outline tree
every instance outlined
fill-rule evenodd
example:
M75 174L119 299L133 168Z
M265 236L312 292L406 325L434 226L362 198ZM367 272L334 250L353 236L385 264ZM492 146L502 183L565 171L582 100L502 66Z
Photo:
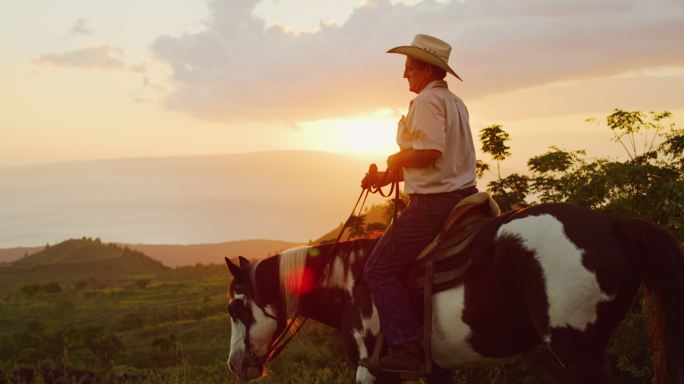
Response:
M521 208L527 205L525 201L528 191L529 178L527 176L514 173L502 179L492 181L487 185L494 198L498 203L503 212L513 209Z
M509 134L505 132L500 124L494 124L480 130L479 138L482 143L482 150L491 156L496 162L496 179L488 183L487 187L503 211L506 211L524 206L526 205L525 199L528 193L528 189L529 177L515 173L503 178L500 171L500 163L511 155L510 148L506 143L510 138ZM482 177L484 173L490 170L490 165L479 160L476 165L476 172L478 177Z
M629 112L617 109L606 118L606 124L614 133L614 140L622 146L628 160L588 159L584 151L568 151L553 147L547 153L533 157L527 163L532 175L530 192L539 196L539 202L568 202L619 215L642 217L664 227L681 240L684 239L684 224L681 219L684 215L684 133L670 122L671 115L668 111L643 113L636 111Z
M360 237L365 236L365 225L366 215L357 215L359 216L351 215L346 222L348 230L350 231L351 238Z
M483 152L490 154L492 158L496 161L497 169L497 175L498 179L501 179L500 166L501 161L505 160L510 154L510 148L506 143L509 139L509 134L505 132L500 124L494 124L480 130L480 134L479 138L482 143L482 148ZM485 166L483 162L480 166L481 167ZM489 169L488 164L485 168Z
M387 224L375 222L373 223L368 223L366 226L366 232L381 231L385 231L387 228Z

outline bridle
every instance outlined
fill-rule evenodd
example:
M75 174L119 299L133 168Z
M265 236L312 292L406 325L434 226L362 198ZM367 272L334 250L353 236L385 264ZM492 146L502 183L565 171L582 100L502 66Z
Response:
M349 241L354 230L358 224L369 193L378 193L383 197L391 197L394 193L394 206L392 223L396 222L402 201L400 197L399 184L398 178L395 172L392 172L392 179L389 191L385 193L382 189L382 186L385 182L389 173L389 168L383 175L378 186L371 186L363 188L349 217L345 222L338 235L332 247L328 253L328 258L332 256L336 250L339 243L344 233L352 218L356 217L346 240ZM372 174L377 174L378 169L376 164L370 164L367 175ZM392 237L392 247L395 247L394 235ZM360 201L362 206L358 207ZM355 215L358 209L358 215Z
M307 320L305 316L302 321L297 321L300 312L298 308L291 320L284 320L288 323L279 334L270 343L266 353L262 356L258 356L252 351L248 352L250 359L255 361L262 365L267 363L274 359L280 354L287 344L291 341ZM258 286L255 282L256 274L258 267L262 260L260 260L250 266L249 277L250 282L249 287L242 284L236 285L235 289L242 287L246 291L250 291L257 305L263 303ZM265 316L275 320L277 324L282 324L281 319L277 316L268 312L265 307L262 310ZM288 338L288 333L290 333Z

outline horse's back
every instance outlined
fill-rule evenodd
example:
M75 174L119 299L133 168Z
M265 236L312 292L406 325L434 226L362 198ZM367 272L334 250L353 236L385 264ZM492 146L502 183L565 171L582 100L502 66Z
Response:
M523 247L533 252L548 274L563 274L557 278L574 280L573 269L581 274L586 270L596 275L602 290L611 295L616 293L621 281L631 274L631 266L625 247L615 235L614 230L615 217L579 206L567 204L540 204L520 211L510 217L498 227L496 237L498 241L507 237L517 237ZM573 268L566 263L576 261Z
M578 334L585 332L594 333L603 326L597 323L600 308L614 301L619 287L630 275L631 267L623 246L613 234L613 218L584 208L565 204L544 204L525 209L508 216L490 221L477 235L469 252L473 260L473 268L461 287L436 295L436 304L445 306L442 315L451 317L437 321L438 333L450 328L455 337L451 344L443 341L440 349L453 348L459 339L466 344L470 361L479 355L483 360L513 356L527 351L543 340L550 341L556 329L565 329ZM447 300L450 294L458 300Z

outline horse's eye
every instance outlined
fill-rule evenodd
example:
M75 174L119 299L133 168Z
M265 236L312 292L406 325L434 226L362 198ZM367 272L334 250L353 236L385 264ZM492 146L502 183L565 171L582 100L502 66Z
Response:
M232 300L228 305L228 310L231 317L236 320L240 319L241 321L245 321L252 317L251 310L249 303L241 299L236 300Z
M247 290L246 286L239 284L237 284L232 287L232 295L233 297L237 295L245 295L247 291Z

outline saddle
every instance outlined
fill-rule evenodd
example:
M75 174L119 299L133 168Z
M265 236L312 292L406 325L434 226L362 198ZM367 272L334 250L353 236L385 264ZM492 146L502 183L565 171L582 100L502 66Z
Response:
M433 292L438 292L449 288L458 283L468 269L471 263L471 258L458 257L470 244L477 231L486 223L489 218L498 217L501 213L499 206L487 192L479 192L465 198L456 205L446 220L441 230L433 240L417 257L419 267L413 275L406 282L408 287L412 287L417 294L422 294L428 277L433 287ZM425 273L429 268L433 269L432 273Z
M460 283L471 265L471 259L467 257L460 257L471 243L473 238L480 228L490 219L502 215L499 207L488 192L480 192L469 196L460 201L452 210L439 233L432 241L419 255L417 259L417 268L413 269L403 280L405 285L416 294L416 306L422 314L423 328L423 343L424 359L422 376L427 375L432 369L431 350L432 310L432 294L449 288ZM379 358L383 349L384 339L383 333L379 334L367 365L374 371L379 365ZM401 379L417 379L410 376Z

